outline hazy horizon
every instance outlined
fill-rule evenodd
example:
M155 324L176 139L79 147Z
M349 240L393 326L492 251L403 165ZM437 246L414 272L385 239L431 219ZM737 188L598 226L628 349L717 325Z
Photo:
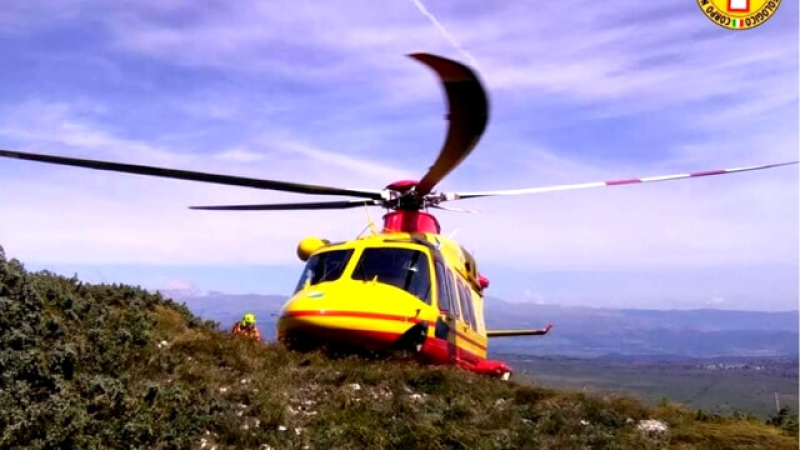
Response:
M139 285L150 290L173 290L191 292L216 292L228 295L265 295L290 296L302 268L301 264L289 269L254 267L229 267L145 266L43 264L22 262L29 270L48 270L64 275L70 276L76 273L83 281L101 283L121 283ZM796 312L800 308L791 306L762 309L720 298L704 302L695 302L690 298L675 297L665 303L647 304L634 298L629 301L615 304L586 300L558 301L558 297L547 300L540 295L511 294L508 289L491 285L486 292L487 297L500 299L508 303L521 304L536 304L553 306L604 308L615 309L692 310L707 309L737 311L782 312ZM186 274L194 274L197 278L206 282L194 283L186 279ZM236 281L246 280L250 282L241 284ZM575 274L562 274L563 278ZM767 306L771 302L761 302ZM594 294L601 298L603 294Z

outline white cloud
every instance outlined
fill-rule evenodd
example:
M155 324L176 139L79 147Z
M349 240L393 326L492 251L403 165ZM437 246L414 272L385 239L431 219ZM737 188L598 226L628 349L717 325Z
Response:
M226 150L214 156L219 159L242 163L253 162L259 161L263 159L263 155L240 147L237 147Z
M796 260L796 246L786 245L796 238L797 193L787 188L797 181L792 170L733 175L711 179L514 198L475 199L451 205L481 210L482 215L438 214L446 230L461 229L459 238L479 253L484 264L510 261L532 268L597 268L602 270L626 267L786 262ZM123 175L6 161L6 168L48 174L42 178L6 187L0 203L7 219L0 226L9 250L26 259L72 262L223 263L293 263L295 242L305 234L320 234L336 239L353 237L366 223L362 212L227 213L188 211L186 205L298 200L296 195ZM276 150L295 155L295 159L231 160L208 164L199 154L175 154L139 141L128 140L45 109L29 111L35 117L52 119L53 130L40 123L36 135L43 139L68 145L63 148L97 149L102 144L112 145L115 151L93 153L101 158L125 155L124 161L162 164L191 169L211 169L220 172L326 184L378 187L405 174L395 168L325 152L299 141L282 138ZM531 155L525 168L533 179L558 182L568 174L577 181L600 179L611 169L592 167L541 151ZM509 177L494 179L495 166L480 170L485 179L502 186L523 178L512 170ZM8 136L21 136L1 127ZM78 124L66 128L57 126L64 123Z
M111 12L101 17L113 33L113 48L174 63L215 68L224 71L257 71L313 81L374 77L402 89L397 98L416 101L429 98L431 90L419 70L400 58L403 53L420 50L437 52L464 60L464 52L481 61L481 71L494 92L513 91L542 101L550 96L600 104L593 114L610 114L686 104L718 96L720 103L738 103L757 107L772 97L796 99L796 89L773 89L776 84L792 82L798 45L773 44L789 37L785 28L779 27L777 17L756 33L723 33L704 17L695 4L669 8L657 4L621 5L585 1L531 6L523 3L491 6L475 1L460 2L458 8L431 2L427 6L453 38L443 38L439 30L418 12L413 1L390 2L376 10L366 1L312 5L307 1L290 3L278 1L257 5L233 5L221 11L189 5L184 11L196 19L177 26L149 6ZM792 15L791 6L784 5L783 15ZM302 40L285 39L300 32Z
M186 210L189 204L239 203L299 200L296 195L118 174L4 160L6 170L37 174L36 178L4 186L0 204L4 217L0 230L9 252L25 260L47 260L57 262L143 262L153 264L168 261L186 264L204 263L295 262L294 247L303 234L327 233L354 237L365 223L364 217L352 212L253 213L235 214ZM0 135L27 143L20 148L34 150L44 142L63 150L55 153L75 155L93 150L96 157L145 164L160 164L179 168L211 170L292 181L300 173L310 174L304 181L326 184L341 183L342 179L364 180L356 184L382 187L386 180L398 175L396 169L322 151L300 142L281 139L273 148L296 157L288 160L266 156L256 161L257 152L241 149L222 153L228 156L210 164L200 154L171 153L149 143L122 138L92 125L86 120L72 119L69 112L57 105L53 107L37 103L35 107L20 108L28 115L16 115L16 123L37 119L36 133L26 133L12 126L0 126ZM105 146L113 150L97 152L97 148Z
M0 36L4 35L13 37L19 35L46 28L49 25L74 19L80 14L80 4L85 2L81 0L61 0L56 2L49 0L29 0L22 2L7 2L0 11Z
M512 303L516 302L523 303L531 303L539 305L545 304L544 295L537 291L535 291L528 289L523 290L522 298L518 300L514 297L510 297L510 298L506 300Z
M196 284L189 280L179 279L172 279L165 284L164 289L177 290L196 290L197 288Z

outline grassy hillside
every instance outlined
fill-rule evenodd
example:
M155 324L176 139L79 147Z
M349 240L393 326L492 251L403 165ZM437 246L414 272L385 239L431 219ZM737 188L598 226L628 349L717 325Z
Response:
M427 368L400 362L366 362L349 359L330 361L318 355L293 354L275 346L237 340L218 330L215 324L199 320L184 307L134 287L117 285L89 285L45 272L29 273L17 262L0 258L0 448L241 448L359 448L501 448L604 449L699 448L796 449L797 432L744 417L725 418L689 411L670 404L651 409L625 397L598 397L498 381L447 368ZM636 428L641 420L661 420L669 427L666 433L650 435Z

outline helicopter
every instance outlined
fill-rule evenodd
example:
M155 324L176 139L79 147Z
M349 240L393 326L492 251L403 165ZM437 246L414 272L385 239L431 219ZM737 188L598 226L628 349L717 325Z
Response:
M289 348L304 351L323 347L372 352L410 352L415 360L428 364L457 366L473 372L508 380L514 370L504 362L488 358L488 339L515 336L541 336L550 333L552 323L541 329L487 330L484 314L484 295L490 280L479 271L475 257L455 240L442 234L441 226L430 210L453 210L443 204L454 201L485 197L525 195L579 189L628 185L728 174L793 165L799 161L670 175L518 189L474 192L438 192L433 189L466 158L478 144L489 120L489 101L482 83L473 69L457 61L429 53L412 53L407 56L428 67L436 76L444 91L448 108L446 137L438 156L421 179L396 181L380 189L353 189L237 176L7 150L0 150L0 157L108 171L313 195L354 197L356 199L295 203L201 206L189 206L193 210L232 211L334 210L378 206L384 208L383 227L379 231L370 218L368 235L338 242L312 236L302 238L297 247L297 255L304 267L295 289L280 311L276 326L277 341Z

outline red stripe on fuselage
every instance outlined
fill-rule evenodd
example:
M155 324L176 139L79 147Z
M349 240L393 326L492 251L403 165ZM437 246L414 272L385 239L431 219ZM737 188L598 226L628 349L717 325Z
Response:
M449 363L454 359L451 355L455 356L455 362L464 368L468 369L485 359L469 351L457 347L453 344L445 340L436 338L428 338L423 346L421 353L421 358L426 362L434 364L445 364Z
M321 346L323 342L333 342L337 345L354 346L369 350L380 351L389 347L401 338L401 334L353 329L343 330L316 328L317 329L294 330L289 332L293 340L299 339L300 343L310 343L314 346ZM418 357L420 361L424 363L442 365L455 363L468 370L485 359L473 353L458 347L448 341L430 336L425 342Z
M327 310L322 311L316 310L306 310L304 311L291 311L283 314L288 317L303 317L314 316L337 317L348 317L384 320L417 323L423 322L422 320L415 317L381 313L357 311L349 311Z
M483 350L486 350L486 346L483 345L475 341L468 336L460 332L456 331L458 338L463 340Z

